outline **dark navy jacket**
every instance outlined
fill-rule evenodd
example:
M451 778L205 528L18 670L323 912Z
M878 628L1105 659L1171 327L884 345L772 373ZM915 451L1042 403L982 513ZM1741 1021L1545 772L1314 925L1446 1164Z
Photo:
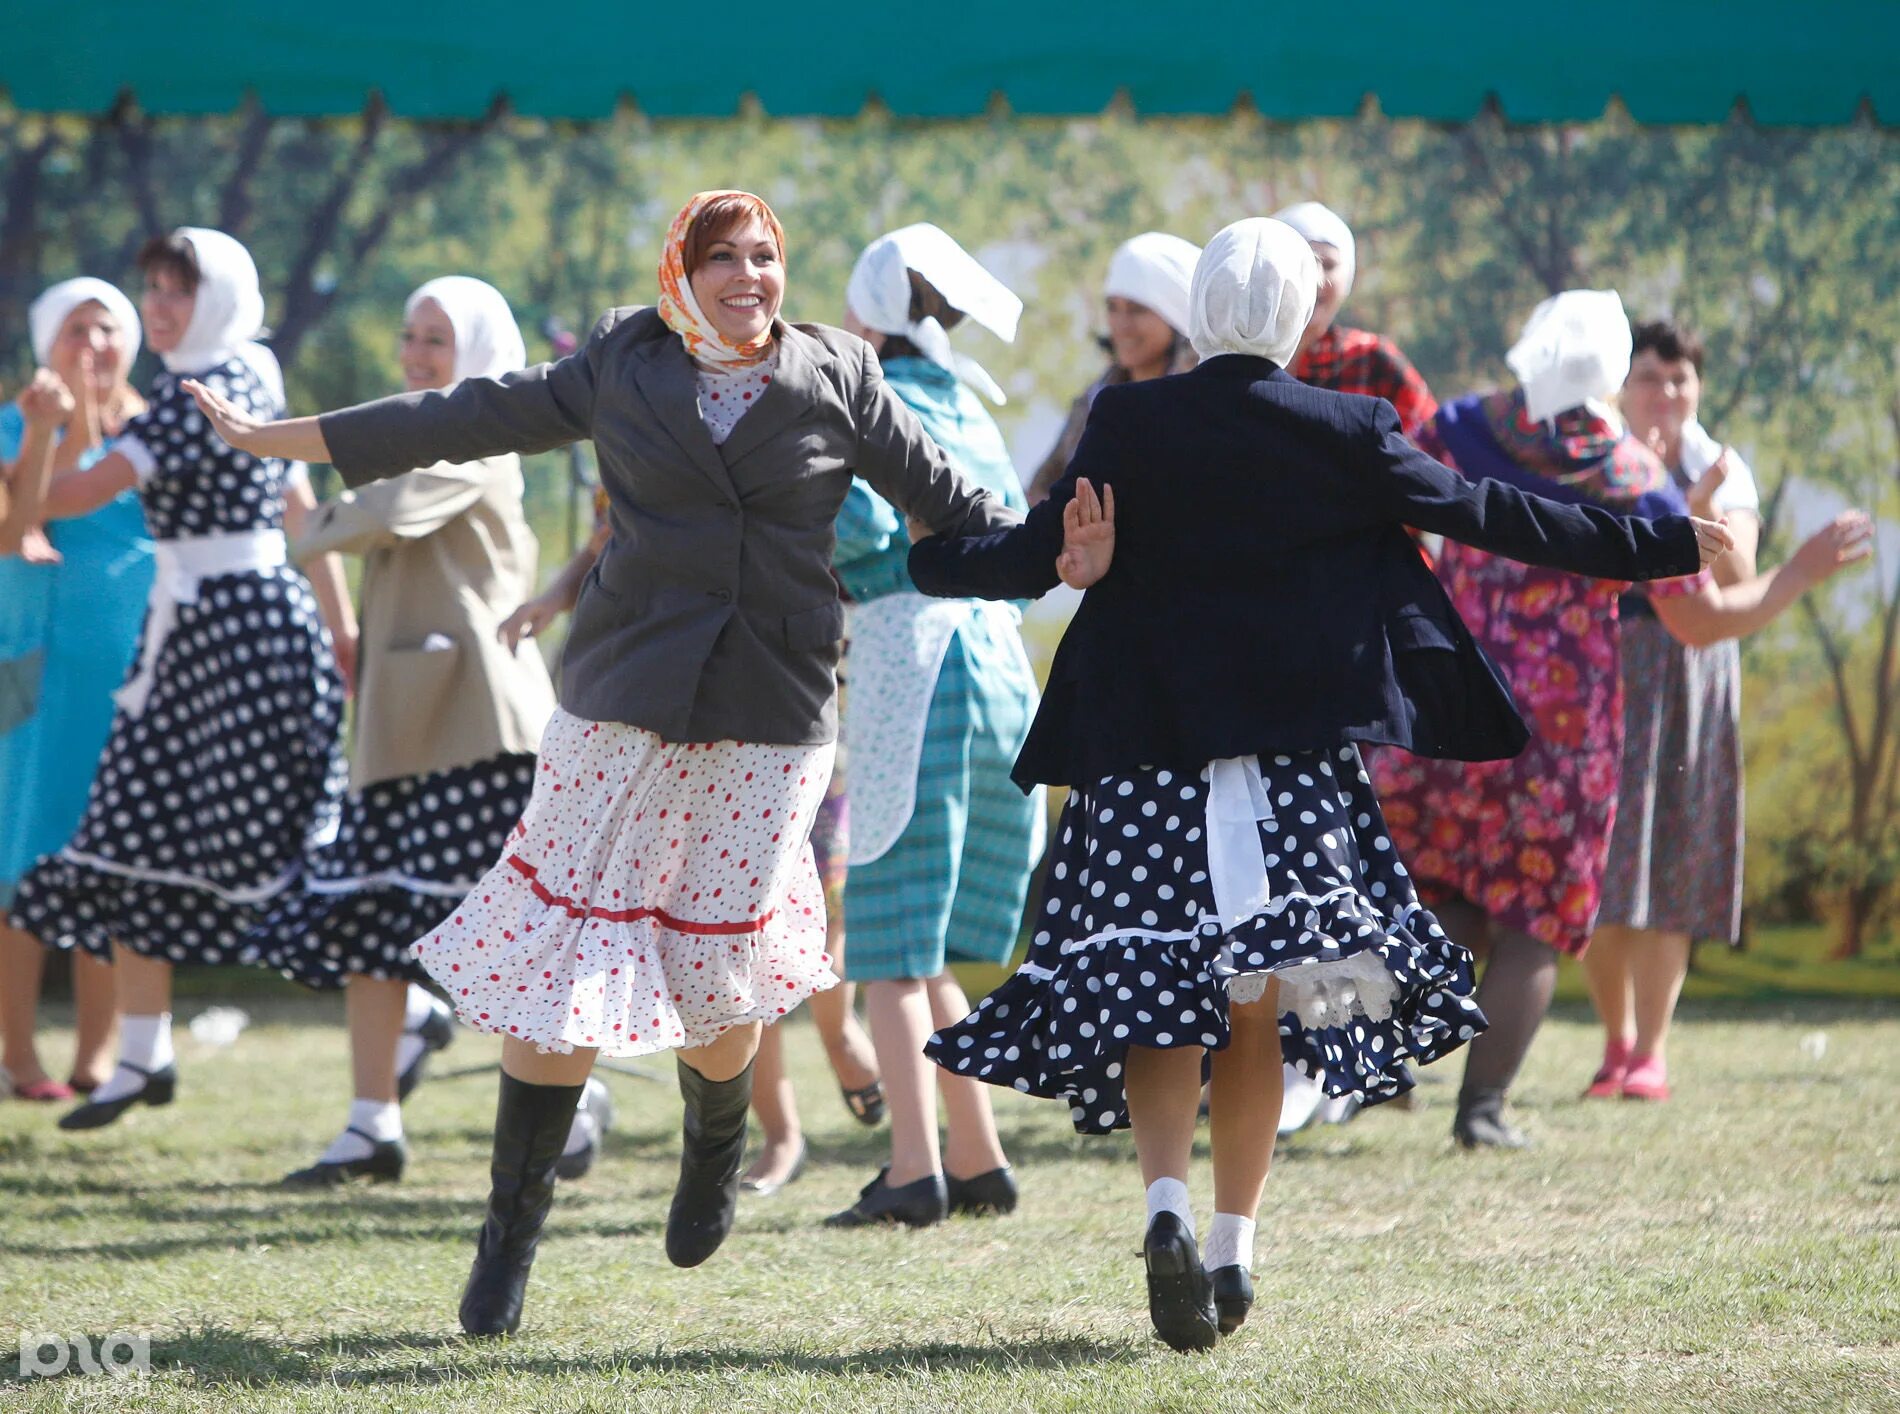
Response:
M1504 759L1522 750L1529 733L1503 678L1477 645L1406 532L1407 525L1522 561L1601 578L1636 581L1695 573L1700 560L1689 518L1631 519L1591 505L1562 505L1494 480L1471 481L1411 446L1386 400L1307 387L1264 359L1224 354L1182 375L1103 389L1065 477L1020 527L967 538L931 537L912 547L909 571L922 592L948 597L1034 598L1055 586L1064 510L1079 476L1116 493L1116 547L1111 571L1087 593L1057 652L1040 710L1013 773L1018 783L1087 784L1146 765L1190 770L1218 758L1364 742L1397 744L1422 755L1470 760Z

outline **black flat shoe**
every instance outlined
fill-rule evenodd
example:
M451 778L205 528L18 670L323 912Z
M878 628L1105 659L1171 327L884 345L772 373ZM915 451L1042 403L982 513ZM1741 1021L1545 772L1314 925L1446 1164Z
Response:
M948 1213L976 1216L1001 1216L1013 1212L1018 1205L1020 1194L1011 1166L1006 1165L965 1180L946 1175Z
M1143 1253L1148 1289L1151 1321L1158 1338L1178 1352L1209 1350L1217 1343L1220 1332L1211 1282L1201 1262L1194 1239L1174 1213L1158 1212L1147 1230Z
M1244 1266L1233 1264L1217 1269L1210 1274L1214 1300L1218 1316L1218 1328L1222 1336L1230 1335L1244 1324L1255 1298L1250 1272Z
M426 1076L430 1056L434 1053L446 1049L454 1040L454 1026L453 1013L442 1004L432 1008L428 1017L412 1031L405 1033L416 1036L424 1042L424 1047L397 1078L398 1102L405 1101Z
M58 1128L69 1131L97 1129L113 1123L135 1105L161 1106L171 1104L175 1097L177 1075L175 1067L168 1065L156 1071L148 1071L127 1062L119 1063L146 1078L142 1087L130 1095L108 1101L88 1101L65 1114L58 1120Z
M739 1075L724 1081L710 1081L681 1059L675 1061L684 1108L680 1173L665 1229L665 1251L673 1265L685 1268L697 1266L716 1252L729 1233L736 1215L754 1073L750 1062Z
M760 1197L770 1196L801 1177L805 1168L808 1156L808 1145L802 1141L792 1166L782 1179L760 1178L742 1178L740 1186L745 1193Z
M899 1187L892 1187L887 1180L889 1169L887 1165L861 1192L854 1206L826 1218L823 1225L832 1228L854 1228L885 1224L899 1224L912 1228L923 1228L943 1222L948 1213L948 1192L943 1175L935 1174Z
M297 1189L317 1189L335 1187L359 1178L375 1182L395 1182L401 1179L406 1165L407 1151L403 1140L379 1141L351 1126L346 1132L357 1135L372 1144L369 1155L342 1161L323 1161L286 1175L280 1182L279 1187Z
M1505 1091L1493 1089L1461 1091L1452 1131L1455 1141L1465 1149L1494 1148L1519 1150L1529 1148L1532 1142L1524 1133L1503 1117Z
M886 1114L886 1102L880 1078L861 1088L840 1087L844 1102L854 1118L867 1127L876 1127Z

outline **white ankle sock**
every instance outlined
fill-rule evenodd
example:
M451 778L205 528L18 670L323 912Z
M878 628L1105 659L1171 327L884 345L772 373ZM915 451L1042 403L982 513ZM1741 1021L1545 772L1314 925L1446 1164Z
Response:
M1160 1212L1170 1212L1177 1216L1192 1238L1195 1228L1187 1186L1179 1179L1164 1177L1151 1183L1146 1192L1147 1220L1150 1225Z
M358 1098L352 1100L346 1129L339 1134L322 1156L322 1162L339 1163L368 1156L373 1151L373 1142L385 1142L400 1139L403 1133L400 1108L397 1103Z
M412 1031L420 1027L438 1006L435 996L422 986L412 983L407 989L405 1005L404 1026L405 1031Z
M1216 1212L1214 1216L1203 1254L1203 1267L1211 1273L1221 1267L1235 1265L1251 1270L1256 1221L1234 1214Z
M597 1140L599 1128L595 1117L585 1109L577 1109L571 1122L569 1135L563 1150L563 1157L573 1156Z
M395 1065L397 1076L402 1075L425 1049L425 1042L421 1037L411 1032L406 1032L399 1037Z
M171 1027L171 1014L167 1012L154 1015L127 1015L122 1018L119 1063L110 1078L89 1097L95 1103L120 1099L137 1093L146 1084L146 1075L139 1073L156 1071L172 1064L175 1059Z

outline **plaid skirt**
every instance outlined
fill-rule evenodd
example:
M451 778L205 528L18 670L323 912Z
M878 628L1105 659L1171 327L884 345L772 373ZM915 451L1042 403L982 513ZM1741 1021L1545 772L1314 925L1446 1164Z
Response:
M1037 704L1035 684L1020 668L1018 657L981 618L961 628L948 646L928 713L913 816L893 848L872 863L852 866L845 884L846 976L852 981L935 977L951 961L1003 963L1012 955L1041 843L1042 791L1025 796L1008 777Z

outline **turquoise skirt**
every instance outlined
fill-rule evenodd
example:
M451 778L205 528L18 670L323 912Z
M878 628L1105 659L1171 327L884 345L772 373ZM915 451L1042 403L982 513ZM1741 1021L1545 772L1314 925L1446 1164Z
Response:
M30 565L16 558L0 560L0 909L10 903L20 878L36 859L65 845L80 820L115 710L111 695L123 681L135 653L153 574L152 544L137 495L130 490L87 516L51 523L47 534L63 560L56 566Z

